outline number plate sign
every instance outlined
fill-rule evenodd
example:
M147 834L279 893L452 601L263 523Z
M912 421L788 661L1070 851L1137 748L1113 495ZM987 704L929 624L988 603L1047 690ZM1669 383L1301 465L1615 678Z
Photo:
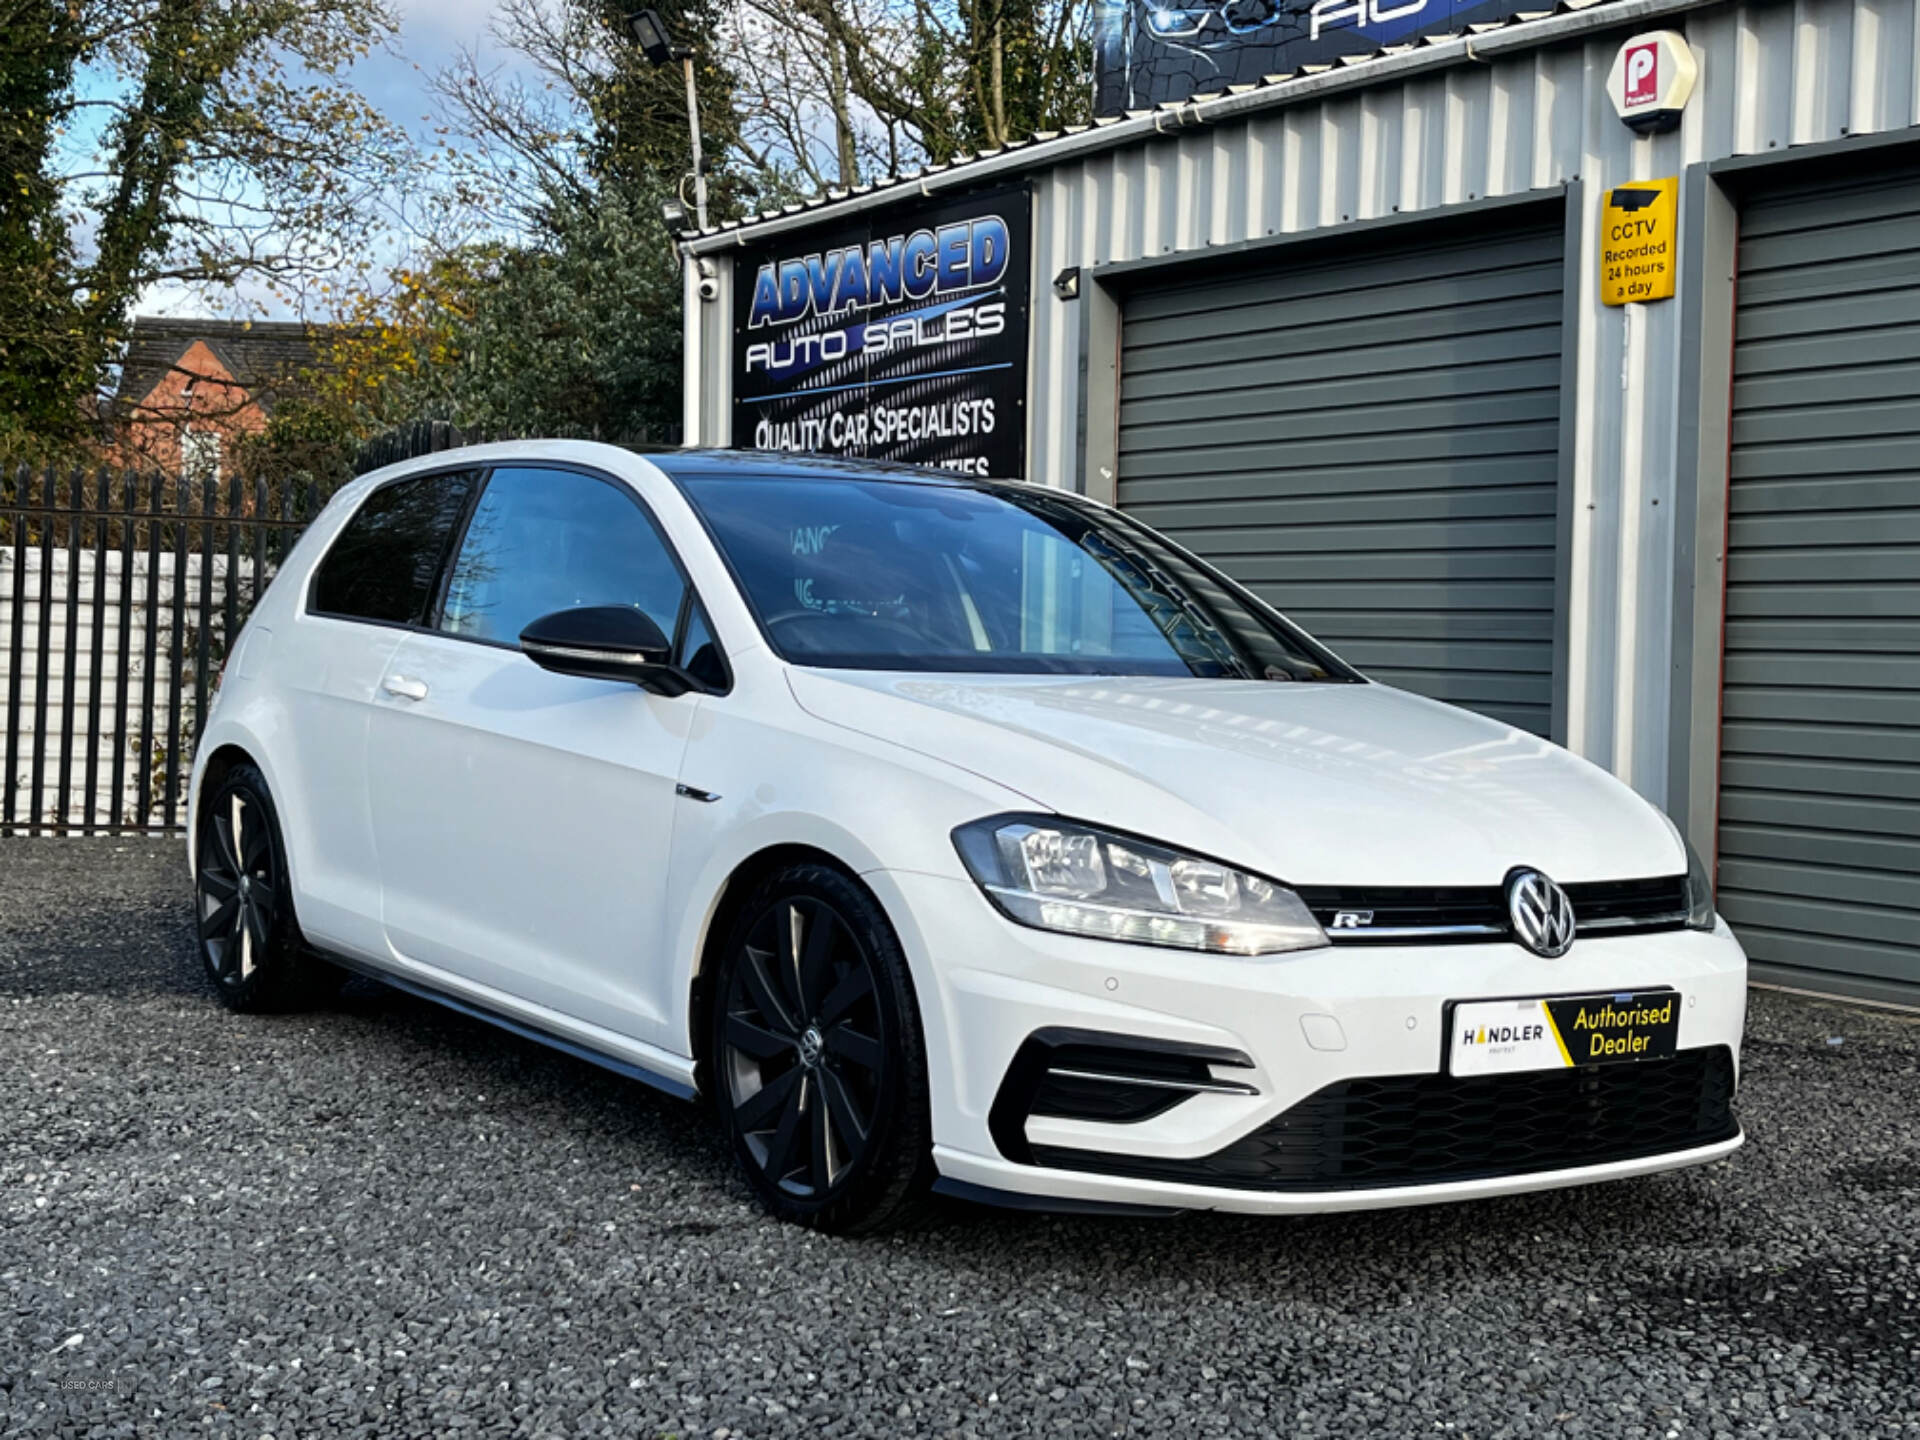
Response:
M1453 1005L1449 1057L1449 1073L1463 1076L1641 1061L1669 1056L1676 1051L1680 998L1675 990L1655 990L1559 998L1466 1002Z

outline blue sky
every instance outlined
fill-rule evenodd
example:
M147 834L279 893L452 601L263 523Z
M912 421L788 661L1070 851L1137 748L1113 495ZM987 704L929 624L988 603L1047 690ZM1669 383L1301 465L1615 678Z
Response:
M494 9L493 0L391 0L402 26L395 48L397 55L375 54L355 70L361 89L393 120L419 132L430 102L426 90L428 78L452 59L458 48L487 44L486 28Z

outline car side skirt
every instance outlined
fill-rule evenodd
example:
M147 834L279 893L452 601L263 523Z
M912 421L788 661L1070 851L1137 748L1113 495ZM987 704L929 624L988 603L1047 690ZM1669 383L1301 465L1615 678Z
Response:
M576 1038L559 1034L528 1020L511 1016L489 1006L349 956L326 952L326 957L343 968L610 1071L638 1081L680 1100L696 1100L700 1094L691 1077L691 1061L679 1060L676 1068L668 1068L678 1057L662 1057L661 1068L653 1068ZM638 1049L636 1041L624 1043Z

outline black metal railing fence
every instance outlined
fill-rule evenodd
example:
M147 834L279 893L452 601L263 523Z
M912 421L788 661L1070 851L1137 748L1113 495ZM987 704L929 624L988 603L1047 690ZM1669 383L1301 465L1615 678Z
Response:
M270 481L232 475L185 478L143 473L22 468L0 476L0 835L171 832L184 828L187 776L217 676L234 639L323 497L313 481Z
M0 471L0 835L175 833L184 830L188 773L222 664L283 560L331 491L309 477L178 476L127 470L75 470L41 466ZM376 436L360 447L354 474L463 445L511 437L426 419Z

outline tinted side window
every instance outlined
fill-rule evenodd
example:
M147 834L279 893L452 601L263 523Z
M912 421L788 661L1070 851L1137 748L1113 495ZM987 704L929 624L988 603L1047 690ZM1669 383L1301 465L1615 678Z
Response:
M726 668L717 644L713 639L702 610L697 604L691 607L686 630L677 659L682 668L704 684L715 690L724 689L728 683Z
M452 530L471 491L475 476L463 473L400 481L376 490L342 530L315 576L309 607L319 613L395 623L424 623L430 607L436 576Z
M615 486L585 475L553 469L504 469L493 472L469 523L449 584L441 627L449 633L512 645L530 622L554 611L582 606L621 605L641 609L670 639L675 633L685 587L664 543L635 502Z

